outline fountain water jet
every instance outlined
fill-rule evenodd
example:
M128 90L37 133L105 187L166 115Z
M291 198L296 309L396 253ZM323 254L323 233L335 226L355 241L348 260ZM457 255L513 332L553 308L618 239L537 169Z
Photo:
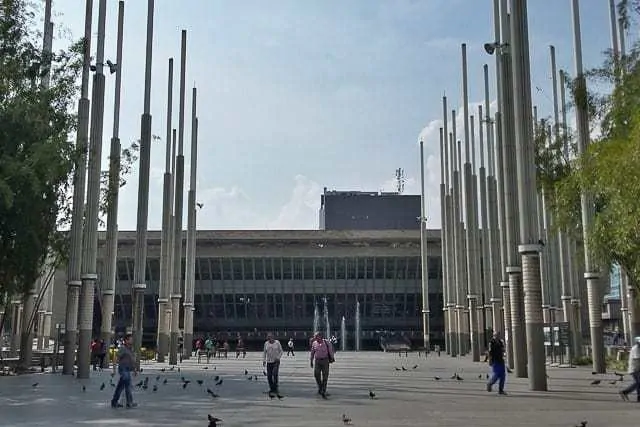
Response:
M330 330L329 314L328 311L327 299L326 296L323 300L324 304L323 312L324 316L325 328L325 338L327 339L331 339Z
M342 316L341 323L341 334L340 338L341 342L341 349L342 351L346 351L346 333L347 335L346 328L346 323L345 318L346 317Z

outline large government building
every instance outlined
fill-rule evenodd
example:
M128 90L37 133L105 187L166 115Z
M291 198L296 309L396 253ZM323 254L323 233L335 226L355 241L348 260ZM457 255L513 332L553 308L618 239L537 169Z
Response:
M403 333L419 342L422 337L421 312L421 274L419 230L372 230L368 231L296 230L292 231L198 231L196 254L194 333L250 334L272 330L280 334L303 337L310 333L313 327L315 304L323 311L323 298L327 299L331 327L338 335L343 315L349 331L353 331L356 301L360 301L363 338L375 339L377 330L390 330ZM131 323L131 291L134 263L135 232L123 231L119 235L114 323L116 329L129 327ZM432 341L442 340L442 279L439 230L429 230L428 235L428 275ZM144 318L145 341L154 342L157 325L159 275L160 271L160 232L150 230L148 240L147 283ZM66 274L61 270L55 277L54 323L64 323ZM104 260L104 235L100 234L99 259ZM99 261L99 277L103 277L104 263ZM95 325L99 325L99 309L96 313Z
M391 332L404 335L418 345L422 344L422 286L419 219L420 211L419 196L384 193L324 191L321 209L321 230L241 231L198 231L196 247L194 335L216 334L234 337L240 334L248 341L262 339L266 331L274 331L281 337L289 336L303 338L312 333L316 307L323 314L325 298L332 332L339 336L343 316L346 324L349 347L353 347L356 302L360 302L360 317L363 345L375 345L381 333ZM119 233L114 321L116 331L126 330L132 323L131 289L133 284L135 232L123 231ZM437 343L444 339L440 230L428 230L427 246L431 341ZM161 236L160 231L149 231L148 236L147 285L144 310L144 340L148 345L155 342L157 326ZM64 323L66 272L61 270L55 275L53 323ZM105 232L99 235L98 276L104 278ZM97 334L99 329L101 297L96 297L94 323Z

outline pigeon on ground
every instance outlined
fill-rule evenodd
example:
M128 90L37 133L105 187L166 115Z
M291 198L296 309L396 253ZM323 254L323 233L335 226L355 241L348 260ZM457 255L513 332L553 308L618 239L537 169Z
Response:
M218 395L211 390L212 389L207 388L207 392L211 397L216 398L220 396Z
M182 387L183 389L187 389L185 388L187 387L189 383L187 382L185 382Z
M166 368L162 368L161 371L161 372L165 373L163 372L166 372Z
M397 367L395 367L393 368L397 371L401 371L401 369Z
M214 382L215 380L217 382L220 378L217 374L214 378Z
M601 380L595 380L590 383L592 385L599 385L601 382Z
M222 385L223 381L223 380L221 377L220 380L215 383L216 386L218 386Z
M34 384L33 382L32 387L35 388L40 384L37 382L35 383Z
M482 374L480 374L479 376L478 374L478 379L482 379Z
M456 373L455 378L458 381L462 381L465 380Z
M403 366L401 367L402 371L407 371L407 369Z
M206 366L202 369L204 370L208 370L209 368L210 367Z
M157 392L158 388L157 384L156 386L155 384L152 389L153 392Z
M196 381L200 386L203 385L203 380L196 380Z
M245 369L244 371L244 375L248 375L248 370Z
M168 380L168 379L165 378L163 382L163 384L167 384Z
M375 391L374 393L373 390L369 390L369 398L371 399L375 399L376 397Z
M615 385L617 382L617 380L612 380L614 381L610 381L609 384L611 385Z
M217 427L217 423L219 423L223 422L221 419L214 417L213 416L209 414L207 417L208 417L209 425L208 427Z
M85 392L86 392L86 386L84 385L82 385L82 391Z
M104 391L104 389L106 385L104 382L103 382L100 387L101 392L103 389Z
M156 379L157 383L160 379L160 376L157 376Z
M352 419L348 417L347 416L346 414L342 414L342 421L344 425L351 425L352 423Z
M277 392L276 397L280 400L281 400L285 397L284 396L278 393Z
M587 421L582 421L577 425L574 427L586 427L587 425Z
M436 376L435 375L434 380L439 381L441 378L442 377Z
M418 365L414 365L412 368L413 370L414 368L414 370L418 368Z

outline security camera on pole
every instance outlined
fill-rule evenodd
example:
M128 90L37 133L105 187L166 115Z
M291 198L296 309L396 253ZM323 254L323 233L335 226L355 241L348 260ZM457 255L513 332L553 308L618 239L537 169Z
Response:
M74 186L73 195L72 220L70 232L70 254L67 275L68 276L65 321L63 368L63 375L73 375L76 358L80 289L82 285L81 278L81 268L83 253L82 243L85 216L86 166L88 144L90 102L88 98L89 76L91 61L92 20L93 0L86 0L85 25L83 43L83 66L81 84L81 97L78 104L78 126L76 138L76 150L78 154L74 169L73 180Z
M111 139L108 187L107 214L106 257L105 275L102 295L102 310L101 339L108 345L112 339L112 320L114 308L114 302L116 278L116 270L118 239L118 205L120 181L120 157L121 147L119 135L122 55L124 12L124 1L120 1L118 11L118 22L117 43L116 64L110 63L115 70L114 112L113 117L113 135ZM103 367L107 367L109 362L105 359Z
M591 339L593 370L598 373L604 373L606 369L604 354L604 348L602 318L602 295L600 283L600 273L598 267L593 260L590 245L588 241L588 235L593 226L594 209L593 196L584 190L581 194L582 220L584 243L585 271L584 276L587 282L589 317ZM579 4L578 0L572 0L572 7L576 80L576 93L584 95L587 90L585 77L583 71ZM587 106L581 102L576 102L576 109L577 143L579 155L583 155L586 151L589 144L589 128Z
M81 276L82 283L79 310L79 332L77 362L78 367L77 378L85 379L90 377L90 344L92 339L93 313L97 275L97 262L98 226L103 129L105 84L105 77L103 73L106 12L106 0L100 0L99 4L97 49L92 99L90 143L88 166L88 181L86 215L83 243L83 254Z

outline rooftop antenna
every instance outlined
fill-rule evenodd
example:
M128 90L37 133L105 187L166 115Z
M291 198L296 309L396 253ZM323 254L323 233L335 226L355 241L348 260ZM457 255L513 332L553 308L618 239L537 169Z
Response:
M397 191L398 194L402 194L404 192L405 186L405 180L406 182L404 171L402 168L398 168L395 172L396 177Z

